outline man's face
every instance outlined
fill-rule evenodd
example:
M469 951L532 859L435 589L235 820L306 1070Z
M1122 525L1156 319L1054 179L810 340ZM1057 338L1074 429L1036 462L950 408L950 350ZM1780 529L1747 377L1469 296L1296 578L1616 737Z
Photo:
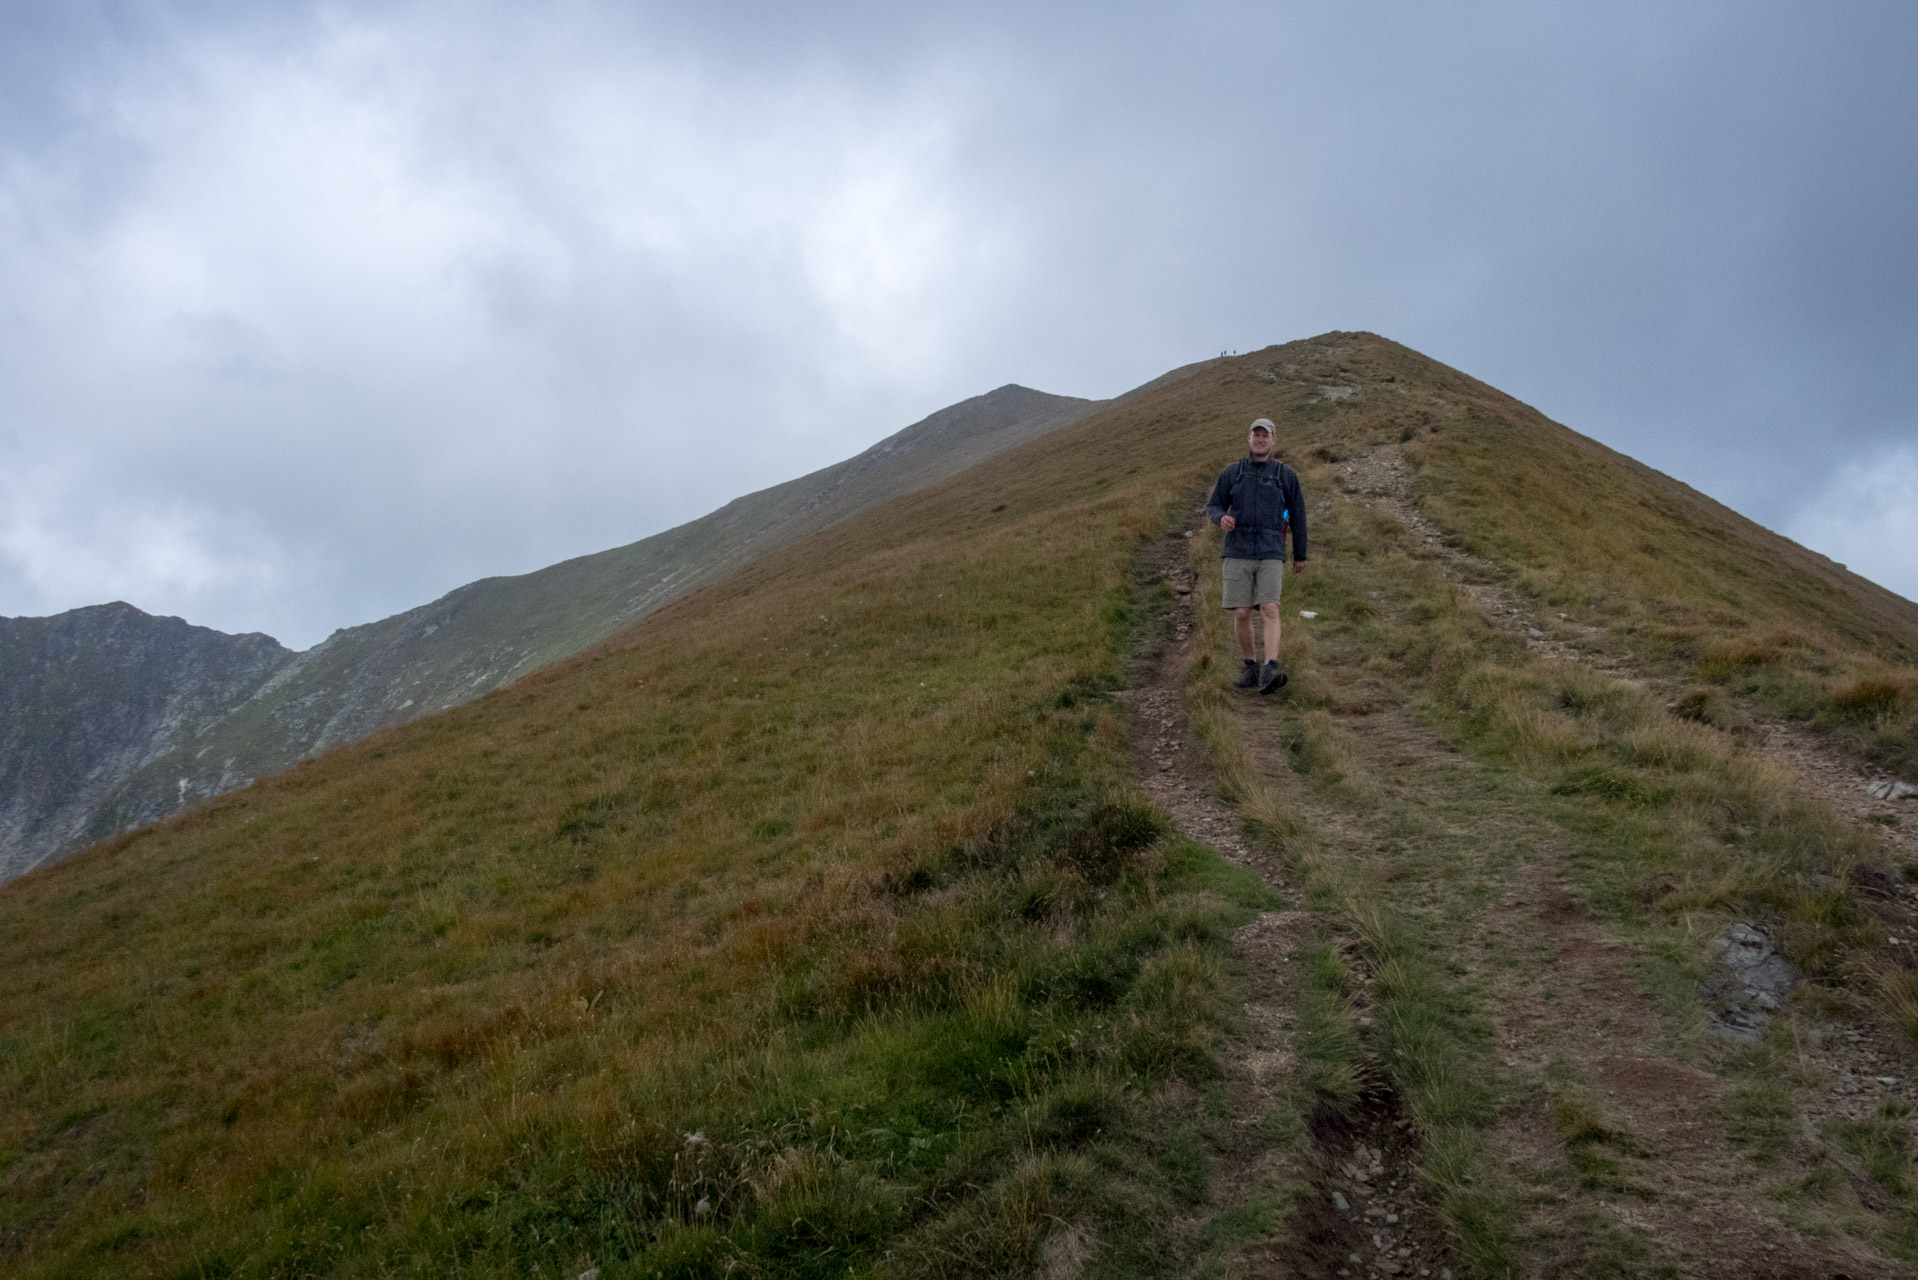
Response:
M1249 444L1251 453L1256 457L1263 458L1270 453L1272 445L1272 435L1262 430L1254 430L1249 433Z

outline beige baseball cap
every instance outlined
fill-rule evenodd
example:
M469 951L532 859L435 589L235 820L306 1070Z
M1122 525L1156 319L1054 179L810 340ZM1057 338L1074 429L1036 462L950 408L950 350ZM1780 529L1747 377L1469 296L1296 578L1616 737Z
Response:
M1261 430L1265 431L1269 434L1276 435L1275 425L1271 420L1261 417L1252 422L1249 429L1249 433Z

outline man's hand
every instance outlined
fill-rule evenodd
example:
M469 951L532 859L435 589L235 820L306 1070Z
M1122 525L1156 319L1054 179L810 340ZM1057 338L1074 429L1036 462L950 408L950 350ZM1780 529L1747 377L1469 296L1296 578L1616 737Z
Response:
M1223 530L1228 533L1234 529L1236 525L1236 519L1233 515L1227 514L1221 517L1219 521L1219 527Z
M1292 572L1295 574L1302 572L1305 562L1302 560L1294 560L1292 563Z

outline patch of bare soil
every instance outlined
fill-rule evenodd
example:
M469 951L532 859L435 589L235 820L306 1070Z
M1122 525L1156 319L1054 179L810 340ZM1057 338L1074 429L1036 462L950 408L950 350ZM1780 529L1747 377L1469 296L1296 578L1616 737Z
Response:
M1116 695L1133 708L1134 747L1146 793L1190 838L1215 848L1230 861L1256 869L1278 893L1287 893L1280 863L1243 840L1238 813L1218 797L1217 783L1190 732L1181 692L1185 675L1195 658L1198 632L1195 618L1196 584L1187 562L1183 537L1154 542L1142 557L1140 573L1148 584L1168 583L1174 594L1174 606L1165 621L1162 640L1140 659L1131 688Z
M1219 1149L1221 1202L1213 1207L1215 1217L1247 1206L1271 1189L1302 1184L1308 1189L1278 1230L1240 1243L1227 1260L1231 1275L1251 1277L1415 1276L1453 1278L1445 1240L1418 1195L1409 1127L1390 1088L1374 1087L1353 1115L1319 1114L1310 1123L1311 1148L1302 1153L1271 1142L1267 1119L1295 1088L1300 1069L1293 1033L1303 951L1323 931L1323 923L1307 910L1265 912L1240 930L1234 942L1248 990L1245 1031L1226 1051L1231 1132ZM1175 599L1160 643L1141 659L1132 688L1116 695L1133 708L1133 744L1145 791L1183 833L1258 872L1275 891L1288 898L1296 892L1279 861L1243 838L1237 813L1217 796L1217 784L1192 738L1180 691L1197 653L1196 589L1182 537L1155 543L1140 560L1146 585L1169 584Z

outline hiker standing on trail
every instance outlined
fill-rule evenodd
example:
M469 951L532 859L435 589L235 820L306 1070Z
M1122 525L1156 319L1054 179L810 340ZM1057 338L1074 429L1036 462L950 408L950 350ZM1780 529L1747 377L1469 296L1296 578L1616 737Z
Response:
M1223 606L1234 611L1243 664L1236 686L1268 693L1286 683L1287 677L1278 662L1281 633L1280 611L1287 531L1292 538L1292 571L1300 572L1307 557L1306 509L1297 473L1275 456L1273 422L1261 417L1249 426L1249 455L1223 470L1207 505L1208 518L1226 532L1223 548ZM1255 654L1252 617L1255 609L1262 615L1265 662L1261 666Z

